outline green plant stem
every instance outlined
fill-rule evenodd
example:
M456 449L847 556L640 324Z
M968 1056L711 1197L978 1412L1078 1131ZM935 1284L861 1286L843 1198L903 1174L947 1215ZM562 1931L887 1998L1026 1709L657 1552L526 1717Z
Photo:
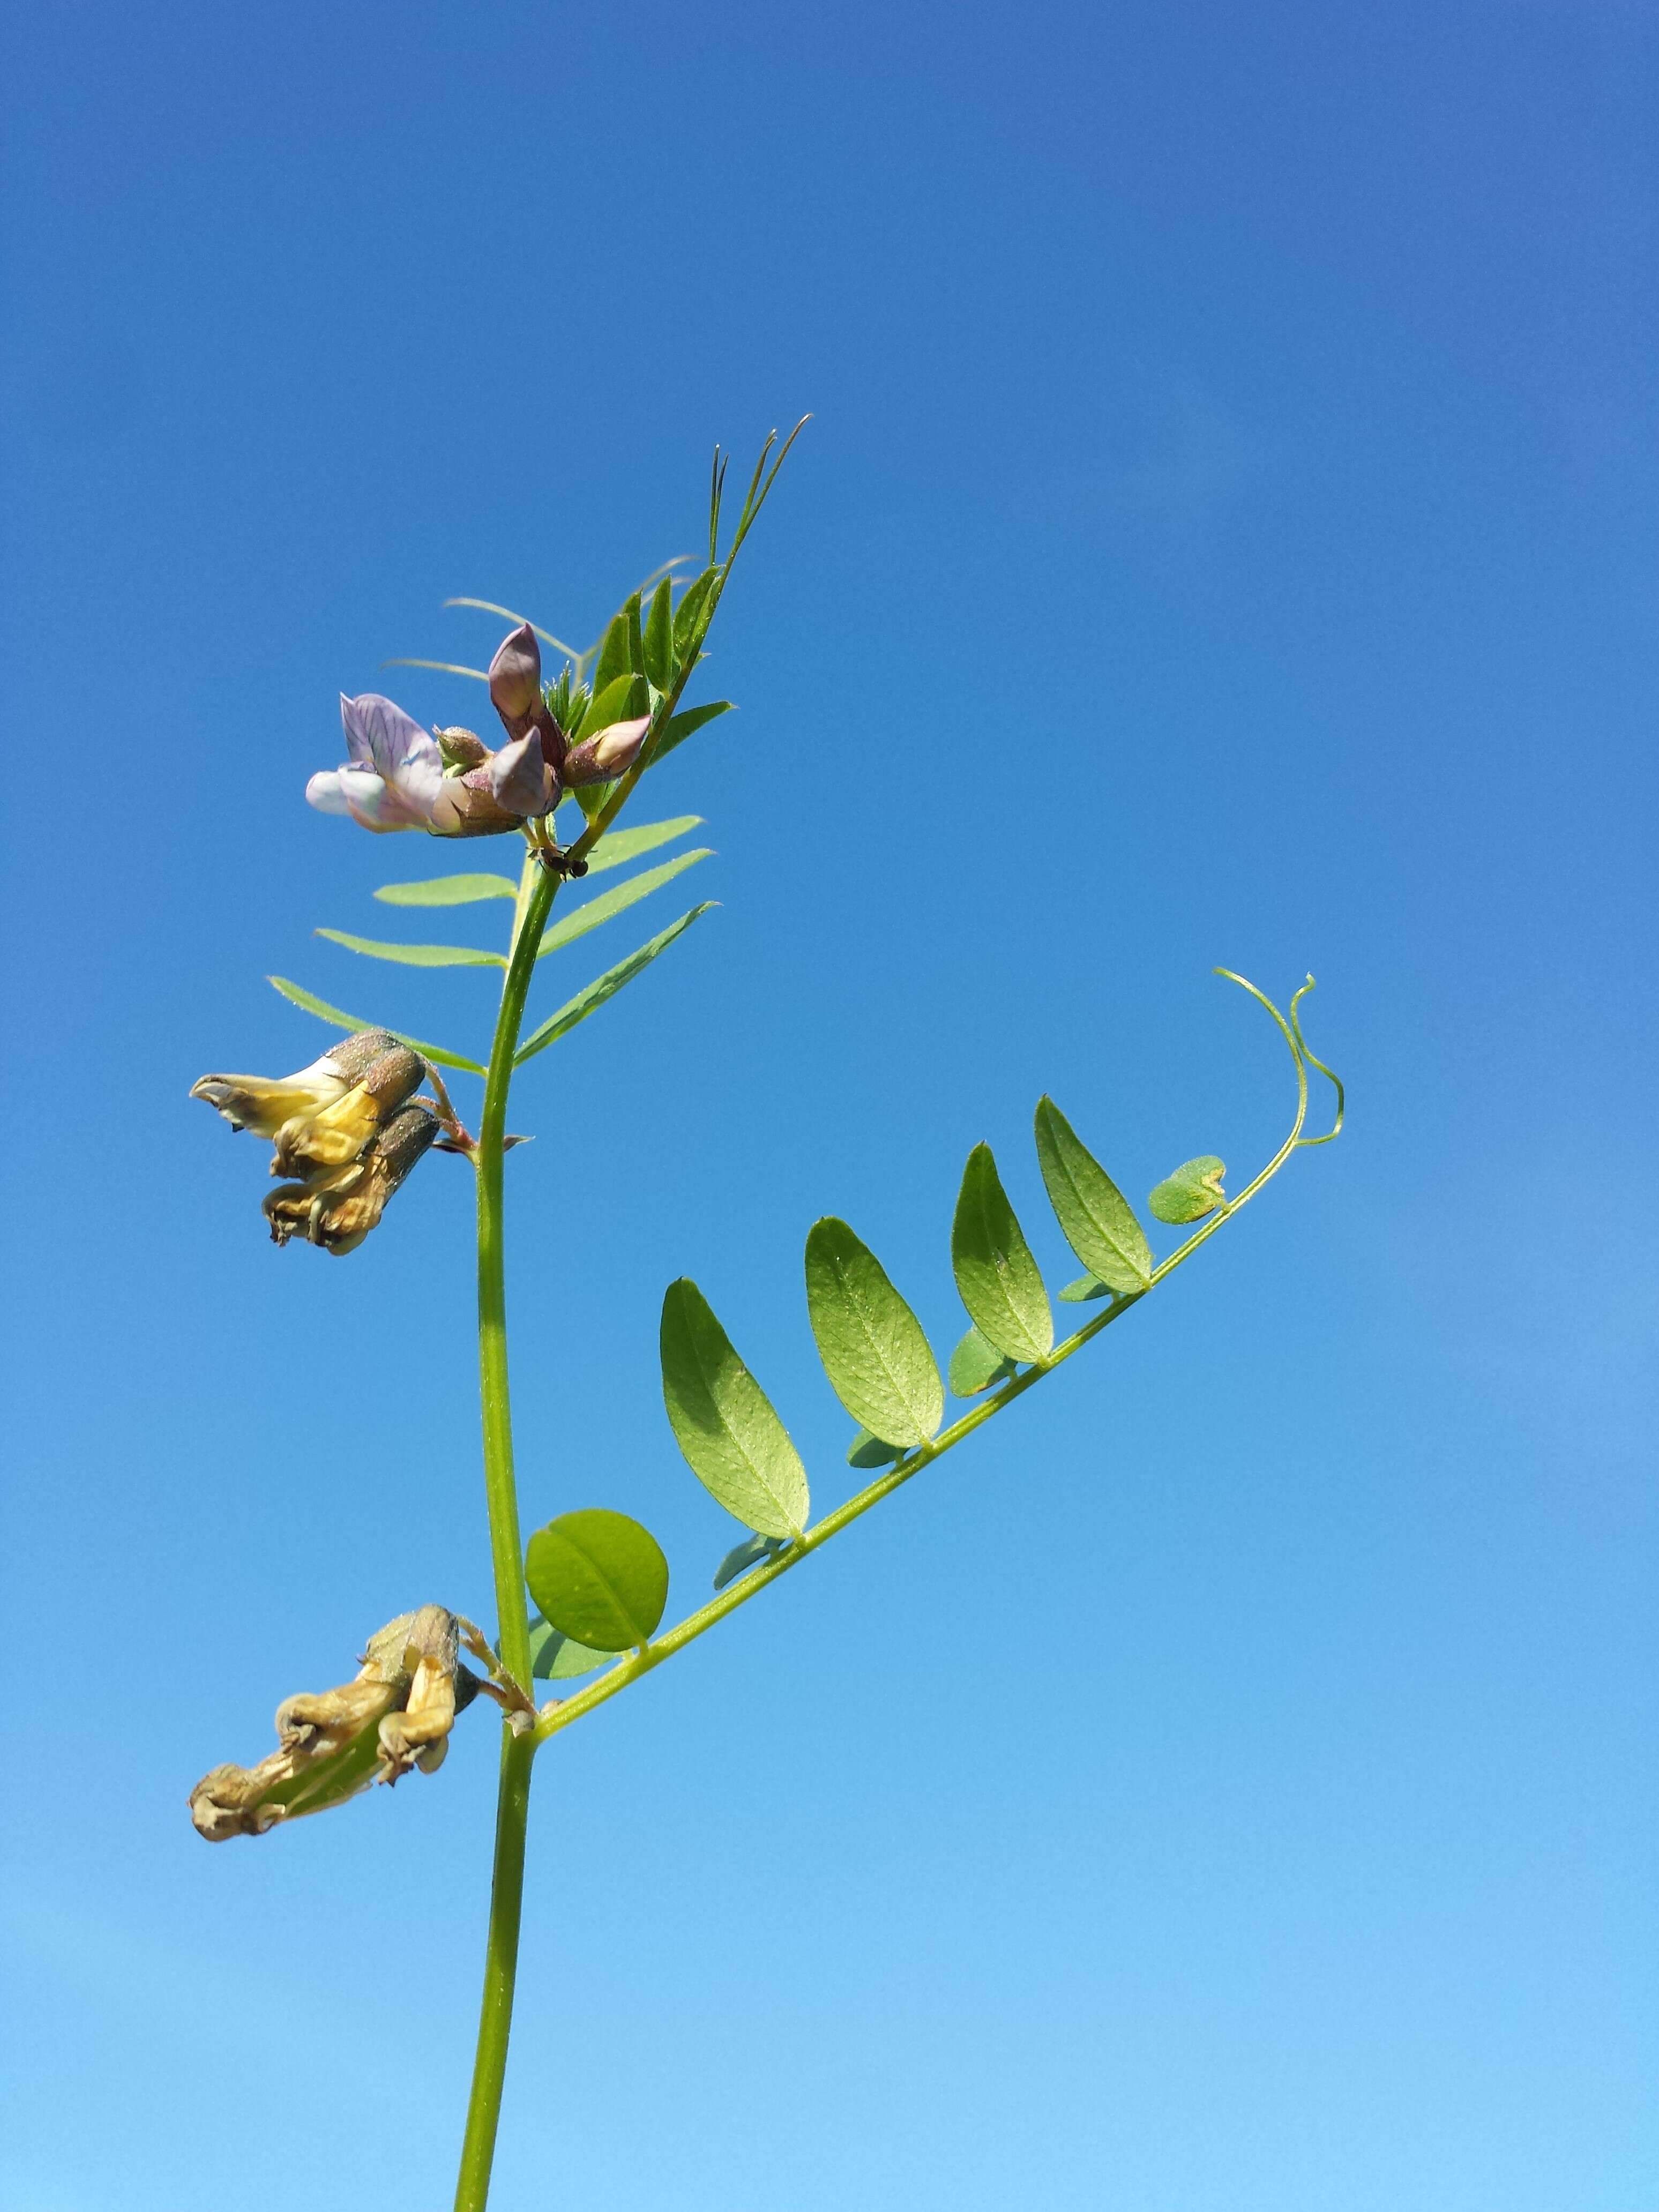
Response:
M529 1680L531 1661L512 1439L505 1284L503 1162L507 1107L526 995L559 878L531 857L526 865L535 874L522 907L504 982L489 1065L477 1157L478 1335L484 1472L498 1620L498 1650L507 1671L520 1682Z
M491 1896L483 1989L471 2087L455 2199L456 2212L483 2212L488 2199L511 2030L520 1927L531 1774L535 1747L531 1738L503 1727Z
M505 1285L503 1158L507 1100L528 987L560 879L532 854L526 861L526 872L489 1060L477 1157L479 1365L485 1484L498 1618L497 1649L507 1673L522 1684L531 1681L531 1658L512 1439ZM456 2212L483 2212L487 2201L506 2069L520 1926L532 1741L504 1724L485 1972L475 2063L455 2203Z

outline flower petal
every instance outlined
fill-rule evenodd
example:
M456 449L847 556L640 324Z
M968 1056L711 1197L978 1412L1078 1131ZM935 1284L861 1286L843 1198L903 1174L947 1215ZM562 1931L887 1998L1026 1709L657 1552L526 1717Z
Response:
M426 813L417 805L411 805L401 793L369 769L345 766L337 772L337 780L349 814L361 826L380 833L428 827Z
M368 694L352 698L341 695L341 714L350 759L354 764L375 770L386 782L396 782L408 766L429 761L441 775L442 764L434 738L395 702L381 695Z
M360 768L374 768L388 783L421 744L434 744L411 714L406 715L397 702L376 692L366 692L352 700L341 692L341 725L345 730L345 748Z
M490 697L499 714L510 727L529 714L540 700L541 665L539 650L533 629L526 623L503 640L491 660L488 672Z
M530 817L544 813L552 801L549 788L550 781L538 732L533 730L494 754L483 772L496 803L517 816Z
M316 773L310 778L306 787L306 798L308 805L326 814L344 817L349 816L350 810L341 786L337 771Z

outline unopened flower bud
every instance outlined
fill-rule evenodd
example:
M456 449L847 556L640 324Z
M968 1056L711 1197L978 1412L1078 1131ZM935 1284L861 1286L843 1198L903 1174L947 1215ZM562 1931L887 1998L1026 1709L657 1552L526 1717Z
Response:
M492 659L488 673L490 699L514 738L523 735L532 711L541 702L541 659L535 634L531 625L526 623L503 640Z
M398 1619L371 1638L356 1678L335 1690L286 1698L275 1717L279 1747L252 1768L224 1764L210 1771L189 1795L191 1815L198 1832L210 1842L266 1832L280 1822L343 1803L378 1781L392 1784L413 1766L429 1775L442 1764L455 1717L484 1688L501 1696L459 1662L460 1642L494 1662L477 1629L441 1607L428 1605Z
M540 817L556 805L560 792L558 778L548 768L538 732L533 728L524 736L506 745L491 757L484 772L489 790L499 805L520 817Z
M463 727L435 728L434 733L446 769L453 772L462 772L484 765L490 757L489 749L477 734Z
M564 763L564 781L572 787L620 776L635 763L650 725L649 716L614 723L569 750Z

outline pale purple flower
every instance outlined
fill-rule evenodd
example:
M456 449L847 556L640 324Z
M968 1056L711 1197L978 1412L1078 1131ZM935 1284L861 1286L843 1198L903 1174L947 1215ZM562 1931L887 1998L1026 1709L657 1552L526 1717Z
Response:
M443 761L435 738L389 698L370 693L352 699L342 695L339 706L349 760L337 770L314 775L307 785L307 800L321 812L348 816L371 830L434 830L444 780Z
M427 732L391 699L373 694L340 700L349 761L338 769L313 775L307 787L307 802L322 812L346 816L377 833L414 829L447 837L499 834L551 813L568 787L618 777L634 763L649 726L648 716L611 724L571 748L542 694L539 650L533 630L526 623L501 641L489 671L490 696L510 741L493 753L471 731Z

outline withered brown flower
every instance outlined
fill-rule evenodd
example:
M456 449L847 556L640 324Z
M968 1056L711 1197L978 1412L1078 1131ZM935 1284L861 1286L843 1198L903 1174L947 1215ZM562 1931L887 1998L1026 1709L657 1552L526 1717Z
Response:
M341 1804L380 1781L392 1785L413 1767L430 1775L442 1765L455 1717L482 1692L500 1703L519 1725L526 1725L535 1709L526 1692L504 1675L488 1643L474 1624L434 1604L398 1617L371 1638L353 1680L321 1694L290 1696L276 1712L278 1748L252 1768L226 1763L209 1771L189 1795L191 1815L198 1832L210 1842L264 1833L278 1823ZM459 1662L462 1645L489 1667L490 1679L480 1678Z
M295 1076L274 1079L232 1073L204 1076L190 1092L214 1106L235 1129L248 1128L273 1140L272 1175L289 1177L264 1200L264 1210L273 1240L281 1246L296 1235L339 1257L356 1249L378 1223L388 1200L441 1132L439 1117L413 1096L430 1072L419 1056L384 1030L355 1033Z

